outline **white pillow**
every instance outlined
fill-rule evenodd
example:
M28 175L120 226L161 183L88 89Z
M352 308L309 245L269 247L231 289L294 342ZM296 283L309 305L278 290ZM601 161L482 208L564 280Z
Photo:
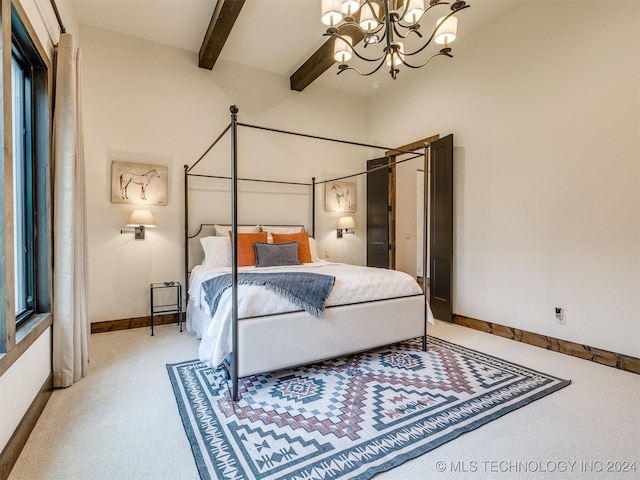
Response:
M309 237L309 245L312 262L317 262L320 260L318 254L317 248L317 244L316 240L312 237Z
M294 233L298 233L304 231L304 226L277 226L261 225L261 229L263 232L267 232L268 236L267 237L267 243L273 243L272 233L283 234Z
M204 266L215 267L221 266L224 267L229 267L232 263L231 244L228 233L226 237L220 236L210 236L201 238L200 240L205 256L203 263Z
M304 230L304 226L277 226L261 225L262 232L275 233L280 233L284 234L289 233L298 233Z
M214 225L216 236L228 237L230 233L228 233L231 229L231 225ZM260 232L260 227L257 225L253 226L238 226L237 229L238 233L256 233Z

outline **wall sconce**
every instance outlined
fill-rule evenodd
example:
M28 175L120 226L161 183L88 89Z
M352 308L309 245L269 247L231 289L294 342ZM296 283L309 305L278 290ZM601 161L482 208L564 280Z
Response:
M152 228L157 226L152 213L147 210L133 210L128 220L127 227L134 227L134 230L126 229L121 230L121 234L126 233L134 233L136 240L145 240L145 228L148 227Z
M352 230L355 230L356 226L354 219L350 216L346 216L340 218L338 222L337 231L337 238L342 238L344 233L345 234L349 233L352 234L356 233Z

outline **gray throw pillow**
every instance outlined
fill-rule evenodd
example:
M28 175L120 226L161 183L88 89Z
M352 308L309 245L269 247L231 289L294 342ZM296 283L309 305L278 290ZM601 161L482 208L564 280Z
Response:
M289 243L275 244L257 242L253 244L256 252L257 267L283 266L288 265L300 265L301 263L298 257L298 241L294 241Z

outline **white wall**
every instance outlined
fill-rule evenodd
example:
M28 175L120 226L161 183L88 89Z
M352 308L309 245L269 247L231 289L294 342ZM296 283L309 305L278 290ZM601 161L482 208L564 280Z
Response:
M435 133L455 135L455 220L454 313L640 357L640 29L640 2L605 2L529 2L454 47L454 60L437 61L420 71L402 72L393 89L382 90L370 104L370 141L404 144ZM553 315L556 305L566 310L566 325L557 324ZM607 41L613 31L622 32L618 42Z
M49 328L33 344L0 378L0 451L4 448L22 419L31 404L49 376L51 372L51 328Z
M183 279L183 165L194 163L230 122L229 105L239 105L239 122L361 142L366 139L366 99L315 86L302 93L290 91L288 78L220 61L211 72L197 67L197 54L84 25L81 30L83 56L85 149L88 195L88 224L91 322L149 315L149 282ZM262 132L241 127L239 131L239 176L301 182L310 182L314 174L318 181L364 170L364 163L369 153L366 149ZM169 169L169 189L167 206L149 206L155 217L159 228L147 230L145 241L134 241L132 236L119 234L134 206L110 202L110 168L113 160L167 165ZM311 223L307 211L311 201L297 187L288 188L285 200L277 199L271 186L242 186L248 194L240 199L239 223ZM317 219L317 235L322 256L329 249L331 259L356 263L364 262L364 235L338 243L335 232L338 214L326 214ZM230 210L227 192L206 196L200 191L205 181L194 180L195 191L189 200L192 221L230 221ZM195 172L229 175L229 136L214 148ZM359 188L356 222L364 226L365 188ZM322 191L318 188L318 213L322 212Z

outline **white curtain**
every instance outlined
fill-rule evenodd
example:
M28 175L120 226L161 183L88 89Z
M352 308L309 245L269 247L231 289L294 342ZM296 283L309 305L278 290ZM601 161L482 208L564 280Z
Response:
M88 321L88 287L84 151L81 106L81 54L74 44L73 35L61 34L57 49L53 130L53 169L54 173L53 204L53 370L55 387L68 387L86 375L88 367L89 326Z

